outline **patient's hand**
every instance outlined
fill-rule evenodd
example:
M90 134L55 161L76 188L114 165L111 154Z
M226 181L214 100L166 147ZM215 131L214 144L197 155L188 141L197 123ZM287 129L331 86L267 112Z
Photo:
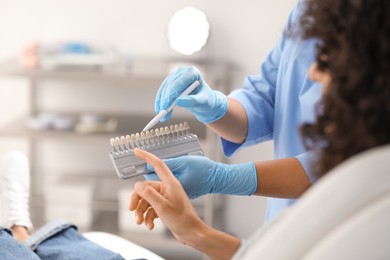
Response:
M152 154L139 149L134 150L135 155L144 160L154 168L161 181L151 181L137 182L135 185L135 190L131 195L129 209L137 214L137 224L145 223L149 229L153 229L154 225L153 220L159 217L164 224L174 235L178 240L185 244L190 243L188 236L192 233L199 230L206 225L197 214L192 205L179 181L174 176L164 162Z

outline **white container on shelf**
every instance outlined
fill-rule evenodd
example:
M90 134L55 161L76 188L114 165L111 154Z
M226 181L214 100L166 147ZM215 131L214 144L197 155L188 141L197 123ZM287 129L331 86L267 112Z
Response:
M130 195L133 189L129 188L125 188L127 189L122 189L118 191L118 203L119 206L118 211L118 223L120 231L123 232L151 233L156 234L162 234L166 232L166 228L160 220L161 219L155 219L154 222L155 225L153 231L151 231L147 228L145 224L137 225L135 216L134 212L130 211L128 208L130 200Z

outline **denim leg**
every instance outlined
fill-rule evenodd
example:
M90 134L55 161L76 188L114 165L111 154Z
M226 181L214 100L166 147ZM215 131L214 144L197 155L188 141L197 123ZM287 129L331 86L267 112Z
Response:
M121 259L125 259L118 254L100 246L87 239L78 232L76 226L59 220L48 223L34 233L30 238L25 241L25 245L29 247L42 259L54 259L58 260L65 259L94 259L98 260L108 259L112 260Z
M10 230L0 227L0 259L15 260L23 259L30 260L39 260L39 257L32 251L27 247L23 245L14 239Z

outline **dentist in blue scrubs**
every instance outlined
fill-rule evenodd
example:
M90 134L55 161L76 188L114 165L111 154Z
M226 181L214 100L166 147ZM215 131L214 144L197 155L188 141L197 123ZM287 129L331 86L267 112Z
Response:
M223 164L201 156L189 156L164 160L167 165L181 183L190 199L211 193L241 195L258 195L270 197L267 210L266 221L271 220L287 207L309 187L315 179L310 169L310 160L315 160L315 156L306 152L300 139L299 127L302 123L314 121L315 105L321 94L320 85L313 83L308 77L307 72L315 57L315 42L302 40L297 37L289 37L284 33L263 62L257 75L245 77L242 88L235 90L227 96L209 86L195 67L181 67L165 79L157 93L155 103L155 112L167 109L177 98L176 105L190 110L197 119L221 137L224 154L229 157L243 148L273 139L275 160L259 162L250 162L238 164ZM289 17L285 32L298 29L297 25L304 1L300 0ZM178 98L181 92L197 79L201 84L190 95ZM159 178L154 173L144 176L150 180ZM171 113L161 120L166 121L171 115Z

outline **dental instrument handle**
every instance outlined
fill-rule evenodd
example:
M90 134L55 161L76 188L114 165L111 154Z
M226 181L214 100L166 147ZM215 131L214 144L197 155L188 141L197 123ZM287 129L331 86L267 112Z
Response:
M147 131L156 125L164 116L168 114L168 110L163 110L159 112L145 127L142 131L144 132Z
M195 81L186 89L178 96L180 97L185 96L190 94L194 89L200 85L200 82L197 80ZM176 102L172 102L174 103L167 109L168 113L171 112L176 105Z
M143 130L143 132L144 132L150 129L154 126L165 116L172 111L175 106L176 100L172 105L165 110L160 111L145 127ZM189 95L194 89L200 85L200 81L196 80L187 88L181 93L179 97L186 96L184 95Z

